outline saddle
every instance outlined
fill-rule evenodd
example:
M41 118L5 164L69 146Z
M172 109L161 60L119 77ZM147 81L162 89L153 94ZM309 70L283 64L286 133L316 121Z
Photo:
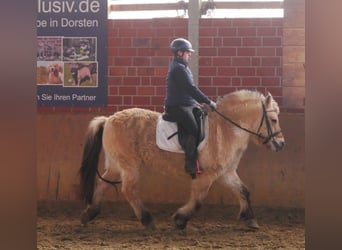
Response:
M164 150L173 152L184 153L183 149L187 138L187 134L185 129L178 123L173 120L171 116L164 112L159 118L157 123L156 140L158 147ZM206 142L208 131L208 120L207 111L199 107L195 106L193 109L193 113L197 123L199 130L197 137L197 147L199 151L202 149Z

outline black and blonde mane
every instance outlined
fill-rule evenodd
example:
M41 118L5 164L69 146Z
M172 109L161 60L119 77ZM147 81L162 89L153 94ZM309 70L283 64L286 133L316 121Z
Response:
M237 107L241 108L247 105L254 105L258 103L263 102L263 104L265 100L265 96L261 93L257 91L247 90L243 89L245 90L240 90L233 92L227 94L223 96L218 98L217 103L219 106L223 106L228 107L233 105ZM279 113L279 107L276 101L272 100L272 107L277 110L277 113Z

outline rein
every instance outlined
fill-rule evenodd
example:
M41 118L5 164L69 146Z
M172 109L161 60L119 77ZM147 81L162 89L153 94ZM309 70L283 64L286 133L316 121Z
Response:
M243 127L236 122L231 119L220 112L216 109L214 109L215 112L225 120L229 122L240 129L245 131L260 138L264 140L262 144L266 144L267 143L277 135L281 133L281 130L278 131L273 133L272 130L269 119L267 117L267 112L276 112L276 110L266 110L264 103L261 102L263 110L262 118L258 129L257 132L252 131L244 127ZM260 133L261 128L264 122L265 119L267 129L268 137L265 136Z

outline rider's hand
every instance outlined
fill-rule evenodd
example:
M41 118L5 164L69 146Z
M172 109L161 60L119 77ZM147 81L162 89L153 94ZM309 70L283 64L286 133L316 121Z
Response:
M209 104L212 109L215 110L217 109L217 104L215 102L211 101L210 100L210 104Z

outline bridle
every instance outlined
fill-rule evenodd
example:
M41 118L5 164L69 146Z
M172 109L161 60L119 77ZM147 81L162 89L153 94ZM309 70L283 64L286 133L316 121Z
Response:
M213 110L224 119L239 128L243 130L264 140L263 143L264 144L268 143L270 140L274 141L274 139L277 135L281 133L281 130L274 132L272 130L270 122L267 116L267 113L270 112L276 112L276 110L274 109L270 110L266 110L265 106L263 102L261 102L262 106L262 116L260 124L258 128L257 132L255 132L243 127L231 119L220 112L216 109ZM260 133L260 131L264 122L266 123L267 132L267 136L262 135L262 133Z

